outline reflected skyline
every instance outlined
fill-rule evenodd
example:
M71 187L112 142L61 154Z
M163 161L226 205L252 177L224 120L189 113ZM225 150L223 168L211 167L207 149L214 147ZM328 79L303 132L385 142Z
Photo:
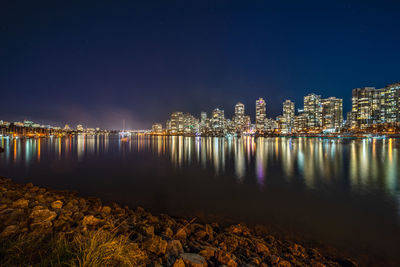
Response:
M6 149L0 157L0 162L5 165L10 164L17 165L23 163L26 167L36 161L40 162L42 157L55 154L58 160L75 159L81 162L85 157L100 156L107 153L110 140L117 140L119 152L123 158L126 153L150 152L157 157L167 157L173 166L180 168L193 165L197 165L205 169L212 168L215 175L233 174L239 183L253 176L261 188L265 187L265 182L269 179L280 177L288 183L300 179L308 190L339 183L348 185L348 190L359 191L380 190L398 198L399 191L398 164L400 163L399 152L400 141L396 139L332 139L312 138L244 137L238 138L206 137L158 136L135 135L126 139L121 139L116 136L100 135L79 135L74 137L69 137L41 139L16 139L0 138L0 143Z

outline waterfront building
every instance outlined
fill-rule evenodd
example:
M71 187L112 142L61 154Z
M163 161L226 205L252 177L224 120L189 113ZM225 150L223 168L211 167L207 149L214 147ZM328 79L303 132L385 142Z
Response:
M185 114L184 115L184 133L187 134L195 134L199 133L199 121L192 115L188 113L187 113Z
M66 124L63 129L63 131L70 131L71 129L69 125L67 124Z
M224 135L225 133L225 121L224 110L219 110L221 109L217 108L213 110L212 114L211 123L212 131L214 135Z
M84 130L83 126L80 124L78 124L76 128L77 131L79 132L83 132Z
M152 128L152 133L159 134L161 134L163 131L162 124L160 123L153 123Z
M306 118L307 122L306 125L308 130L319 130L322 125L322 109L321 96L312 93L304 97L304 114Z
M374 87L363 87L353 89L352 94L352 120L351 125L357 128L362 129L368 128L370 125L384 122L385 118L384 113L385 115L384 107L383 102L384 104L385 94L384 89L377 89Z
M249 115L247 115L245 116L244 117L243 132L249 133L251 130L251 119Z
M245 105L239 102L235 105L235 113L233 119L233 131L238 133L242 133L244 131L245 125Z
M382 89L384 91L383 95L385 100L381 100L382 105L384 106L383 110L383 114L384 118L383 122L388 123L393 123L400 122L400 83L394 83L396 84L391 84Z
M170 134L183 134L184 130L184 116L182 112L174 112L171 114L170 125Z
M329 132L339 132L342 126L343 122L343 109L342 104L343 100L335 97L329 97L331 98L323 99L322 102L322 126L324 131Z
M36 124L32 121L24 120L23 122L23 126L26 127L33 127L34 124Z
M278 125L277 121L271 118L266 118L265 120L264 129L266 132L271 133L275 131L278 127Z
M285 101L283 104L283 113L281 122L283 123L281 125L282 133L288 134L286 133L291 133L294 126L295 106L293 102L289 100L285 100Z
M302 133L306 131L307 129L307 119L306 115L302 112L300 112L300 114L296 116L295 115L294 122L294 131L297 133Z
M266 104L263 98L260 97L256 102L256 120L255 122L256 130L259 134L260 133L264 131L264 127L266 116Z

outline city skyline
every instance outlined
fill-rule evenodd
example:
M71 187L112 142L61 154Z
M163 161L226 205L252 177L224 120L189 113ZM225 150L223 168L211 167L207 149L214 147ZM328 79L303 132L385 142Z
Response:
M8 120L20 120L24 118L49 124L64 123L75 125L85 121L91 127L120 129L125 118L127 128L150 128L152 121L164 121L173 110L185 110L193 115L220 106L230 118L234 113L230 108L239 101L249 107L257 96L265 98L271 118L281 114L281 104L287 97L297 104L309 92L343 99L343 108L346 112L352 107L348 94L353 88L367 86L382 87L400 77L400 38L398 34L400 23L397 18L400 3L368 3L356 4L341 2L322 3L317 1L287 3L203 1L199 3L180 3L178 10L173 4L160 1L122 4L108 3L37 3L18 1L3 5L0 11L1 32L4 42L0 42L0 89L2 93L1 117ZM255 111L251 108L248 113L252 118Z

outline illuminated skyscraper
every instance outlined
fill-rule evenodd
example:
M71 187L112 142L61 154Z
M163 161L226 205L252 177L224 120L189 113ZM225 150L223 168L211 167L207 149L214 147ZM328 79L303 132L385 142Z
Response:
M295 106L293 102L289 100L286 100L283 104L283 111L282 128L282 132L285 133L291 133L294 126Z
M221 110L217 108L213 110L211 121L212 130L215 135L224 135L225 133L225 123L224 110Z
M235 132L240 133L244 131L244 127L245 127L244 123L245 123L244 119L245 115L245 105L239 102L235 105L235 114L233 120L233 127Z
M255 121L256 127L256 131L259 132L259 133L264 131L264 127L266 116L266 104L263 98L259 98L256 102L256 123Z
M182 134L184 131L184 117L182 112L174 112L171 114L170 125L170 133L173 134Z
M351 124L352 125L358 128L363 129L373 124L384 122L385 118L384 104L385 94L384 89L376 89L373 87L365 87L361 88L357 88L353 89L352 94L352 116L353 120Z
M314 94L310 94L304 97L304 113L307 120L307 129L312 130L318 130L322 125L322 109L321 96L319 95Z
M324 131L335 132L339 132L342 126L343 120L343 111L342 104L343 100L335 97L329 97L331 98L323 99L322 102L322 126Z
M400 83L397 83L386 86L383 90L384 90L384 101L381 101L382 105L384 105L383 112L380 114L383 114L384 118L383 122L390 123L400 122Z
M199 131L199 121L192 115L188 113L187 113L185 114L184 115L184 133L187 134L197 134Z

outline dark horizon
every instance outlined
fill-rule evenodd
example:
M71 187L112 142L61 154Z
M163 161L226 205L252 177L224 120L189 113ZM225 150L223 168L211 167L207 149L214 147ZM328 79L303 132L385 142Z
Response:
M2 38L0 45L0 84L1 92L0 119L12 121L26 119L41 123L62 126L66 123L74 127L78 124L107 129L120 129L125 119L127 128L137 129L150 128L153 122L164 123L172 111L181 111L191 113L198 117L201 111L211 112L216 107L224 109L227 117L232 117L235 103L242 102L254 122L255 100L262 96L267 102L267 117L274 118L282 112L282 103L286 98L294 101L297 109L303 106L303 96L312 92L327 97L335 96L343 99L344 118L350 107L352 88L368 86L380 88L400 80L400 40L398 15L400 4L390 1L371 3L350 1L321 3L317 1L274 3L255 1L243 3L229 1L190 3L186 1L131 3L118 4L102 2L68 3L17 1L3 1L0 5L0 31Z

